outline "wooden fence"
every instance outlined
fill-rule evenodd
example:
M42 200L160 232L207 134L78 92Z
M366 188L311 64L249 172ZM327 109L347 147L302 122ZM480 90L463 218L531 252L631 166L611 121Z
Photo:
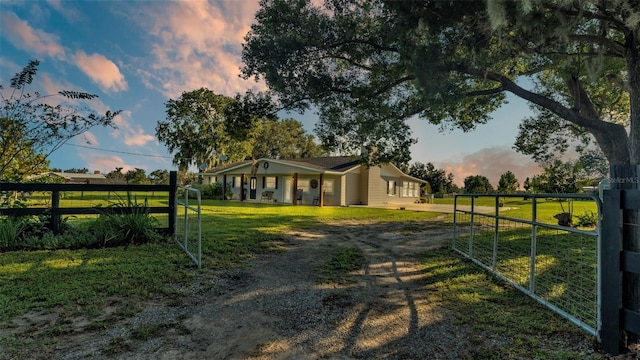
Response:
M640 224L624 224L623 219L623 210L640 210L640 190L622 190L616 189L603 191L603 206L601 250L602 263L601 274L601 287L600 292L602 296L601 313L601 327L600 336L603 349L609 354L616 355L624 348L625 331L640 336L640 312L625 307L625 299L635 295L628 292L638 292L638 288L637 276L629 276L633 274L640 274L640 252L626 250L623 245L623 230L624 226L640 227Z
M98 184L33 184L0 182L0 192L51 192L50 206L42 207L8 208L0 208L0 215L18 216L47 214L50 218L50 223L53 231L58 233L62 215L91 214L104 214L107 208L96 206L89 207L85 206L79 207L60 207L60 194L66 192L80 192L84 193L97 192L168 192L168 206L152 206L145 208L149 213L158 214L167 214L168 220L168 228L157 229L171 234L175 233L175 220L177 181L177 172L173 171L170 174L170 183L166 185ZM119 206L108 208L109 213L129 213L136 209L135 207Z

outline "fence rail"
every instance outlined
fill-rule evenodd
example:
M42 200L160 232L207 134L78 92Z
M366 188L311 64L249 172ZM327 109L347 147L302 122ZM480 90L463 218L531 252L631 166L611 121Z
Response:
M152 206L147 208L149 213L160 214L167 214L168 227L160 229L171 233L175 233L175 198L177 182L177 172L170 172L170 183L166 185L98 184L32 184L0 182L0 194L4 192L40 193L47 192L51 194L45 206L22 208L0 208L0 215L9 216L18 216L47 214L50 218L50 222L53 230L58 231L61 215L90 214L103 214L107 209L101 206L60 206L61 194L72 192L93 193L100 192L116 193L121 192L132 193L168 192L168 206ZM127 213L132 211L135 207L119 206L108 208L109 213Z

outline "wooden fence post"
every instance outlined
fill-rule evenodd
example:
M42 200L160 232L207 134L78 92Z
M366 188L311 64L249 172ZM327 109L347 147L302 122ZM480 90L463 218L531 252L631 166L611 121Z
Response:
M632 206L624 206L622 212L622 250L633 252L640 252L640 209ZM611 177L610 184L612 189L619 189L640 191L640 164L633 165L611 165L610 170ZM628 272L623 272L622 287L622 306L625 308L635 312L640 312L640 274ZM638 336L631 333L627 333L627 340L630 342L638 341Z
M54 234L58 234L60 231L61 215L57 211L60 206L60 192L55 189L52 193L50 221L50 225L51 229Z
M603 194L602 215L600 235L600 287L599 291L601 300L600 309L601 326L600 331L600 339L603 350L611 355L618 355L624 346L623 338L620 323L620 312L622 305L622 276L620 264L620 259L622 248L622 212L620 208L620 190L605 190Z
M176 218L176 205L177 183L177 171L171 171L169 175L170 180L169 183L169 203L168 224L168 228L169 234L175 234Z

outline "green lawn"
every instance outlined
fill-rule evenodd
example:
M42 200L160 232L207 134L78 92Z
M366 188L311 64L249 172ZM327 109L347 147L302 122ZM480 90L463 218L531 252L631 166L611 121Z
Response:
M114 248L93 250L21 251L0 253L0 322L30 310L40 310L60 307L71 312L95 311L110 296L144 297L171 291L167 284L175 282L182 283L189 281L194 275L194 267L189 259L172 240L162 244L151 244L121 248ZM256 254L273 251L280 251L279 242L282 238L281 232L292 229L308 229L320 223L330 223L335 220L366 219L403 222L401 221L426 219L439 215L434 213L358 208L350 208L270 205L204 200L202 209L203 269L215 269L238 266ZM68 223L86 227L86 219L71 217Z

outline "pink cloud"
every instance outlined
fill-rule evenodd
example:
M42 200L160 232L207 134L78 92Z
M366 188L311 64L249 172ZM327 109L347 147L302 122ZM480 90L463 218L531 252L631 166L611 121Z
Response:
M115 92L127 90L127 83L124 77L115 63L108 59L104 56L96 53L89 55L78 49L74 57L75 62L77 67L83 72L104 91L113 91Z
M155 140L155 136L144 133L142 129L139 128L133 133L128 134L124 141L126 145L131 146L142 146L151 141Z
M115 170L118 166L123 168L122 172L125 173L129 170L133 170L136 166L129 165L125 163L123 159L118 156L114 155L107 155L86 153L80 152L79 155L86 163L86 167L92 172L95 170L98 170L105 174Z
M0 20L3 36L7 38L15 47L39 55L44 55L61 59L65 58L65 49L58 43L59 39L56 35L31 27L26 21L22 20L13 12L7 11L1 15Z
M244 1L241 6L236 2L180 1L164 7L150 7L143 21L156 42L152 47L154 63L149 70L141 70L140 74L148 87L156 89L168 97L175 98L185 91L206 87L220 94L231 96L237 93L242 93L251 88L265 89L264 84L257 84L252 80L244 80L239 77L241 62L241 45L259 5L258 1Z
M144 146L149 142L155 140L155 136L144 133L144 130L139 126L133 124L132 111L126 110L113 120L117 128L112 132L112 136L123 140L124 144L128 146Z
M451 160L439 162L433 164L438 168L444 169L447 174L451 172L454 176L454 182L461 187L466 176L481 175L486 176L494 187L497 187L501 175L508 171L514 172L522 188L524 180L542 172L538 164L527 156L518 153L507 147L494 147L490 148L486 148L470 154L464 155L461 160Z

